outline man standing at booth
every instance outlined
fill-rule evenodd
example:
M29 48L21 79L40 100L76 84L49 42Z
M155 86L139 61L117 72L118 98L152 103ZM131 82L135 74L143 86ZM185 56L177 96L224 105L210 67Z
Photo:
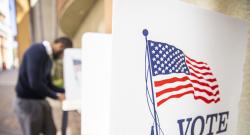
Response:
M18 80L16 87L17 98L15 104L15 111L19 122L21 126L22 132L25 135L38 135L42 133L45 135L56 135L56 128L53 120L51 108L48 102L45 98L48 97L62 101L65 99L64 93L64 89L57 88L52 84L51 73L52 65L52 61L57 59L62 58L64 49L68 48L72 48L72 40L66 37L62 37L55 40L53 44L49 44L49 42L38 43L34 44L25 52L21 66L20 65Z

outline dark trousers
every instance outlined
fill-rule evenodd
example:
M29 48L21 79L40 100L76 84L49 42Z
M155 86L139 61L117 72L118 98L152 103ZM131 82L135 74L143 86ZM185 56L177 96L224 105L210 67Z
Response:
M56 128L53 120L52 111L50 106L47 100L41 100L27 99L17 98L15 102L15 112L17 116L18 120L20 124L23 135L38 135L41 133L43 133L45 135L56 135Z

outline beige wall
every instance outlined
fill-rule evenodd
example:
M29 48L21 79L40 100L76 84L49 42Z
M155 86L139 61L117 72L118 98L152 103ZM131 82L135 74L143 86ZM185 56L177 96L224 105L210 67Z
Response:
M81 47L81 39L82 35L86 32L105 32L104 12L104 0L98 0L94 6L92 8L79 28L78 32L76 34L73 39L74 45L74 47Z
M33 42L40 42L44 40L50 41L51 42L52 40L53 42L56 37L57 24L56 23L56 9L55 0L39 0L33 8L32 6L32 11L31 18L33 23L32 26L32 31L34 32L32 36L33 40Z
M26 14L21 22L17 25L18 31L17 39L19 47L18 45L18 57L20 62L22 61L23 55L28 47L29 47L31 43L30 32L30 25L29 14Z
M17 37L18 47L18 54L19 62L21 62L23 55L26 50L30 45L31 41L30 30L30 22L29 9L29 5L28 0L16 0L17 20L17 29L18 33Z
M105 32L108 33L112 33L112 0L103 0L105 1L104 8L105 8L104 10L105 12L104 11L105 15Z
M192 4L196 5L200 7L215 11L218 11L224 14L236 17L237 18L241 19L248 23L248 26L250 26L250 0L183 0L185 1ZM248 46L246 52L246 58L244 68L244 81L242 94L240 104L239 119L238 130L237 135L250 135L250 84L250 36L249 34L248 42Z

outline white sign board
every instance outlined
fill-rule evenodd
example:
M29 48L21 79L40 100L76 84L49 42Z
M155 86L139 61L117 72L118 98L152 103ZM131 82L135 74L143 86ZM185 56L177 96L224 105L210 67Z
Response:
M83 76L82 83L82 118L82 135L110 135L110 94L111 86L110 88L111 76L111 69L112 39L111 35L104 34L90 33L86 33L82 38L82 59L84 59L83 63L82 72L82 78Z
M243 22L233 18L217 13L201 9L181 2L161 0L156 1L152 0L141 1L127 0L122 1L114 0L113 25L112 74L111 107L111 135L190 135L209 134L232 135L236 135L238 105L243 81L243 67L247 42L247 25Z
M67 100L63 101L63 110L67 111L74 110L80 110L81 108L81 67L82 63L81 56L81 49L71 48L73 49L66 49L64 52L64 57L63 61L64 69L64 79L65 95L66 99Z

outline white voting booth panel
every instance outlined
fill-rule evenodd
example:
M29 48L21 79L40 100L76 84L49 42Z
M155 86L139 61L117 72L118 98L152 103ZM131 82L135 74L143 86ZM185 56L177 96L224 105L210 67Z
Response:
M83 78L82 83L82 129L82 135L110 135L110 92L111 86L110 88L111 70L111 54L112 54L111 50L112 40L111 35L104 34L90 33L85 33L82 38L82 60L83 58L82 75Z
M143 1L127 0L115 0L113 4L114 8L113 13L113 30L112 68L111 113L111 135L176 135L207 134L236 135L238 106L243 82L243 66L245 59L245 53L247 42L247 27L245 23L239 20L217 13L201 9L181 2L162 0L147 0Z
M81 66L82 61L81 58L81 49L71 48L73 49L66 49L64 52L64 57L63 61L64 69L64 85L66 92L65 91L65 96L66 100L64 101L63 102L63 110L65 111L76 110L80 110L81 108Z

